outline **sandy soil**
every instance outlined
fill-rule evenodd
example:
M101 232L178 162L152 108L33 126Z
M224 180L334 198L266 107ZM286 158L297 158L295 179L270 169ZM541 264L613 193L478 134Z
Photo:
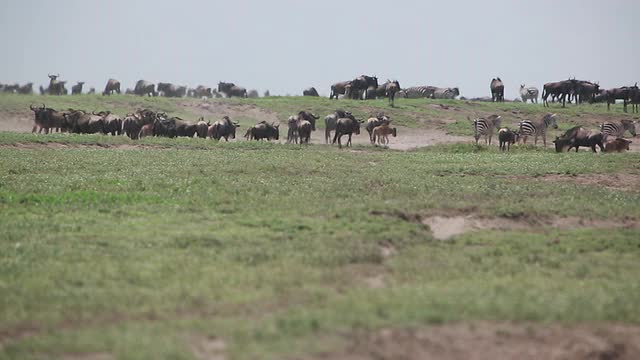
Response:
M530 360L548 359L553 360L631 360L640 358L640 327L608 324L585 324L572 326L476 322L407 329L388 328L372 332L353 333L345 335L348 344L344 350L319 354L312 356L295 357L292 359L305 360L330 359L355 360L373 359L380 360L402 359L409 360L486 360L507 359Z

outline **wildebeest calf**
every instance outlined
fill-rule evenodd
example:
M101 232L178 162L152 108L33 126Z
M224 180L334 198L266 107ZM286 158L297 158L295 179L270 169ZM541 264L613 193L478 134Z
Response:
M506 128L501 128L498 133L499 143L499 147L501 151L505 151L505 148L508 152L510 149L510 145L516 143L518 139L518 133L511 130L512 129Z
M610 140L605 143L604 152L624 152L629 150L629 144L633 142L632 141L621 138L617 138L614 140Z

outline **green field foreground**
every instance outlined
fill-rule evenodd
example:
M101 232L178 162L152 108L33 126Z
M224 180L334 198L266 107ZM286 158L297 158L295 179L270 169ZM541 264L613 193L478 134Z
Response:
M578 324L607 323L640 324L640 154L558 153L520 146L508 154L464 144L431 147L409 152L388 151L360 146L349 150L315 145L305 147L253 142L218 143L199 139L144 139L143 146L116 147L132 142L123 138L74 135L38 136L0 132L0 359L57 359L76 354L105 354L120 359L198 359L198 339L221 339L227 359L281 359L342 348L345 333L391 327L399 328L472 321ZM432 216L472 215L480 219L507 219L523 223L523 229L472 231L446 241L436 240L423 220ZM579 218L584 224L567 229L550 226L557 218ZM588 179L627 179L602 185ZM70 147L52 147L42 142L65 143ZM92 144L114 145L106 149Z

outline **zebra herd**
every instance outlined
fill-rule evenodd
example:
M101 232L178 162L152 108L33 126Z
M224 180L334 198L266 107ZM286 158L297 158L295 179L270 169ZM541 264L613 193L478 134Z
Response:
M502 116L494 115L472 119L468 118L473 127L475 142L477 146L480 138L484 136L485 144L491 145L491 140L497 129L500 143L499 145L501 150L509 150L511 144L517 143L521 140L523 144L526 144L528 137L534 137L534 145L537 145L538 138L542 138L545 149L547 145L547 132L549 128L558 129L557 114L547 113L541 119L535 120L524 120L518 123L518 130L511 130L509 127L501 128ZM575 146L577 151L579 142L587 138L599 139L599 146L606 151L607 144L616 142L626 144L626 150L631 142L623 139L624 134L628 131L632 136L636 137L636 122L631 120L622 120L619 122L605 122L601 125L599 134L589 131L585 131L580 137L576 137L574 128L554 140L557 151L564 151L568 145L569 148ZM595 153L595 143L592 148Z

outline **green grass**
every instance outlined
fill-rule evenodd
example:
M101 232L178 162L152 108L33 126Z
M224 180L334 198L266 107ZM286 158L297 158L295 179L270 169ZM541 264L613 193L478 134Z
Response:
M233 359L277 358L340 347L343 331L391 326L418 326L452 321L617 322L640 324L640 279L640 231L625 228L560 230L541 227L525 231L483 231L464 234L444 243L433 239L428 227L415 220L421 216L464 213L488 217L504 216L514 219L548 219L561 216L601 219L640 219L640 191L537 180L546 174L588 175L626 173L640 174L640 154L561 154L530 147L518 147L509 154L467 144L443 145L406 152L374 150L370 147L356 147L355 152L324 146L303 147L254 142L217 143L196 139L143 139L148 148L108 149L75 147L59 149L36 146L49 141L79 145L134 143L121 137L0 133L0 200L0 359L58 358L69 353L109 352L123 359L163 358L194 359L191 348L195 340L209 335L223 338ZM288 113L296 101L280 98L249 100ZM381 273L385 287L370 289L363 278ZM324 99L298 99L300 108L328 102ZM381 247L394 247L398 252L387 259L381 254ZM36 143L35 148L25 149L6 145Z
M561 230L539 227L524 231L480 231L461 235L448 242L435 241L419 217L457 213L533 221L567 215L587 219L640 219L640 188L623 190L568 182L541 181L538 177L556 173L583 179L593 174L640 174L640 154L595 155L588 153L557 154L550 148L516 146L506 155L496 149L468 144L439 145L408 152L389 151L358 145L355 152L315 145L304 147L254 142L216 143L208 140L147 138L137 141L112 136L57 134L45 136L0 132L0 244L0 358L54 358L73 353L107 352L124 359L149 358L193 359L192 343L208 335L224 338L232 359L275 358L324 350L341 345L341 334L352 329L372 329L382 326L419 326L452 321L617 322L640 324L639 230L622 228ZM617 106L609 113L603 105L544 108L540 105L477 103L399 99L392 109L385 100L359 101L296 97L273 97L256 99L209 99L209 103L275 112L281 120L302 109L324 116L340 106L363 118L384 110L399 126L441 128L452 134L472 135L466 116L502 114L503 124L513 126L521 119L541 116L548 111L559 113L560 132L578 123L594 127L602 119L634 118ZM146 107L195 120L197 100L117 96L43 97L0 94L0 116L30 115L28 105L44 103L55 108L109 109L121 114ZM385 287L371 289L363 279L383 275ZM385 259L380 247L393 247L398 252ZM249 115L236 119L245 124L259 120ZM101 149L114 145L144 145L140 147ZM48 143L68 144L69 148L39 146Z

